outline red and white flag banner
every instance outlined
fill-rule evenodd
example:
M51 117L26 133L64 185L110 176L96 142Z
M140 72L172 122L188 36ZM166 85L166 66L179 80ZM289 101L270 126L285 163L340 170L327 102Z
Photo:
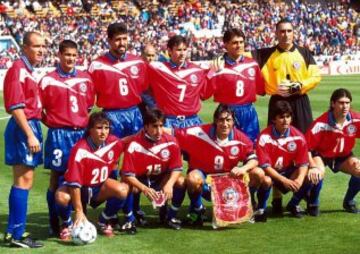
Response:
M233 177L228 174L221 174L219 175L211 175L211 194L213 206L213 226L214 228L227 226L231 224L238 224L247 221L251 218L253 212L252 209L251 200L248 186L247 181L243 178Z

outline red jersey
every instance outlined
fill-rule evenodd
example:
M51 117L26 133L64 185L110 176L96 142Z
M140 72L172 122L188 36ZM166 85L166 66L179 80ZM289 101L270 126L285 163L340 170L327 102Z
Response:
M189 116L199 113L201 106L201 99L207 99L212 95L208 89L206 75L207 71L194 64L187 62L185 67L174 67L171 63L151 62L149 66L149 79L151 80L150 85L152 91L157 105L166 115L180 115Z
M309 149L311 151L319 153L322 157L331 158L341 157L346 156L350 154L354 146L356 141L355 139L360 137L360 113L356 112L350 112L347 117L345 122L341 128L337 126L334 118L332 112L326 112L323 114L313 122L306 134L306 139L308 143Z
M218 142L217 139L214 126L210 124L205 125L176 130L175 135L179 142L181 149L185 151L189 156L189 167L192 169L199 169L208 174L229 172L241 162L245 162L252 159L257 159L253 148L253 144L247 136L240 131L234 128L231 132L226 142Z
M124 60L113 59L115 58L108 53L92 62L88 70L94 83L97 97L97 106L106 109L125 109L136 105L141 102L141 94L148 88L147 67L144 61L139 57L126 53Z
M301 132L292 126L286 131L284 135L280 136L275 129L275 128L272 124L265 129L261 132L257 142L256 151L259 161L259 167L264 168L271 167L278 171L284 171L291 167L298 167L310 164L309 163L308 158L308 150L305 138Z
M121 140L110 134L104 143L104 145L99 148L95 148L95 146L89 137L79 140L72 149L71 152L68 164L68 168L64 176L66 184L67 185L79 187L83 186L90 187L95 187L100 185L108 178L111 173L117 166L118 160L123 150L123 144Z
M176 139L172 136L165 133L164 132L160 140L155 142L150 140L146 135L144 131L142 131L132 137L124 153L124 156L122 170L122 174L126 176L134 176L138 177L154 175L159 175L165 172L178 171L182 171L182 163L180 149Z
M77 70L75 75L67 77L58 72L60 70L55 70L44 76L40 82L40 95L43 107L43 120L44 124L51 128L72 127L86 128L88 121L88 114L89 110L94 104L95 97L93 84L89 75L83 71Z
M256 94L261 95L265 95L265 84L258 64L252 58L244 57L239 63L234 62L230 64L227 60L224 68L218 72L210 71L208 75L210 85L213 91L214 101L225 104L242 105L252 103L256 101Z
M24 112L27 119L41 119L41 111L42 109L37 82L38 82L33 75L33 68L24 56L21 59L14 61L13 65L7 72L4 81L4 102L6 111L10 114L12 110L19 108L24 109Z

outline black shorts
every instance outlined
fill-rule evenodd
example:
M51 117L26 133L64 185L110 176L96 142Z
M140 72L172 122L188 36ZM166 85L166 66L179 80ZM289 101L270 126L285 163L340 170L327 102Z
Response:
M276 102L282 100L289 102L290 105L293 111L292 125L302 132L304 134L311 124L313 120L312 114L309 97L305 94L306 95L296 95L298 94L287 97L283 97L279 95L272 95L269 101L268 112L268 125L270 125L271 124L270 113Z

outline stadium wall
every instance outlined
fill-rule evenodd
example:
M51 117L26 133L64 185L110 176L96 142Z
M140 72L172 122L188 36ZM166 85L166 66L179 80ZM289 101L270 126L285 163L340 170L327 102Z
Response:
M320 63L319 62L319 66L321 70L321 74L324 75L343 75L360 74L360 61L350 60L348 61L333 61L328 64L330 65L325 66ZM47 67L45 68L38 68L37 67L35 76L40 80L40 78L50 71L54 70L54 67ZM4 90L3 89L3 83L7 70L5 69L0 69L0 91ZM208 68L210 62L206 61L201 61L196 63L202 67L203 68ZM79 69L85 69L85 67L79 67Z

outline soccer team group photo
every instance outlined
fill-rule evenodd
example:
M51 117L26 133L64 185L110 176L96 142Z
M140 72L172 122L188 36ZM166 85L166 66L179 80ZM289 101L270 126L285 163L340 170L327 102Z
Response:
M0 116L0 128L3 136L1 162L0 229L3 234L2 250L6 253L19 248L36 249L42 253L70 251L103 253L122 250L129 253L221 253L357 253L356 241L360 210L356 202L360 186L360 164L358 142L360 135L359 69L360 61L360 7L357 1L338 0L328 1L199 1L195 0L181 1L35 1L9 1L0 2L0 81L2 108Z

